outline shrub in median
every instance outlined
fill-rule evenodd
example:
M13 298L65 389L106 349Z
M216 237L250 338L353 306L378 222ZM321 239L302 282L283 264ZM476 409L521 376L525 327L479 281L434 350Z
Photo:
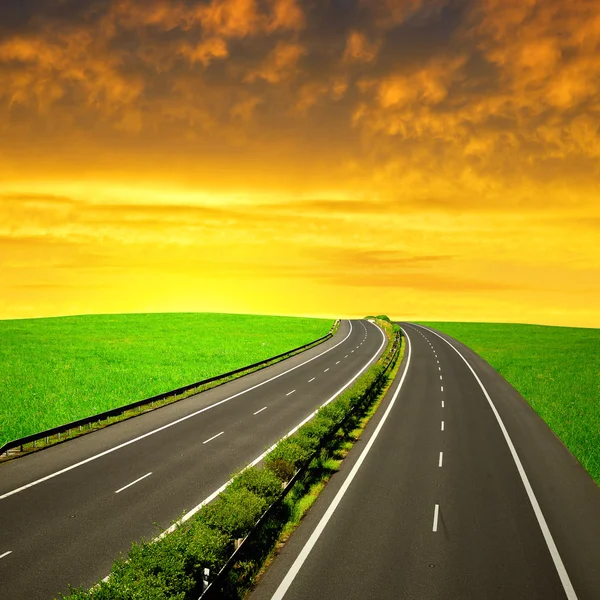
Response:
M307 440L312 450L315 451L320 446L322 439L326 437L330 432L335 423L331 421L328 417L317 414L315 418L302 426L298 432L298 436Z
M250 467L234 479L230 486L231 490L245 489L265 499L268 504L272 504L282 492L281 483L277 475L271 469L259 469L256 467Z
M288 482L289 482L294 475L296 471L294 465L289 462L285 460L276 458L277 459L270 460L264 469L274 473L283 486Z
M341 422L341 420L347 415L347 410L341 405L336 402L334 402L318 410L318 417L328 418L332 423L332 424Z
M226 534L232 540L245 537L268 505L267 501L245 488L233 489L229 487L213 502L205 506L198 515L198 520Z
M296 436L281 441L278 446L265 457L265 467L273 471L284 481L290 480L281 476L291 471L292 475L302 463L307 460L314 451L309 448L306 444L301 444Z
M134 543L126 561L122 559L114 563L109 580L101 582L99 586L88 591L83 589L70 593L69 600L84 598L96 600L185 600L198 598L198 585L205 567L213 570L223 565L229 554L230 538L212 527L195 520L189 527L179 529L162 539L155 542Z

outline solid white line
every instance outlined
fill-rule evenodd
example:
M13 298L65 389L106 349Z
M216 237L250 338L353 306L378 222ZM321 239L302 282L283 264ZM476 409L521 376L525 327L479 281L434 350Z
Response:
M12 551L8 551L6 552L1 555L0 554L0 559L1 559L7 556L12 553Z
M411 345L407 334L406 339L408 343L408 350L407 363L404 372L397 388L381 420L378 424L372 436L367 443L362 453L353 467L348 476L320 521L307 542L294 562L272 597L271 600L282 600L310 553L335 511L352 482L378 436L393 407L401 389L410 365L411 353Z
M438 466L441 467L442 467L443 457L443 452L440 452L439 457L439 462Z
M449 345L463 360L477 381L487 400L494 414L508 446L537 519L555 566L561 580L562 585L568 600L577 600L577 597L563 562L552 536L538 501L534 493L526 473L512 441L504 424L489 394L478 376L470 364L458 349L450 342L433 330L429 330Z
M115 494L117 494L126 489L132 486L142 480L146 478L152 474L152 472L150 472L145 475L128 484L116 491L115 490Z
M444 422L442 419L441 424L441 431L444 431Z
M369 366L376 358L387 342L386 334L375 324L371 324L382 334L382 342L374 354L365 365L336 392L325 402L298 424L279 440L257 457L249 464L244 467L238 474L242 473L247 469L261 462L267 454L276 448L280 442L294 434L296 431L315 416L321 408L329 404L355 381ZM230 485L234 478L231 478L196 506L188 512L180 519L159 535L156 539L160 539L175 530L181 523L185 522L198 512L204 505L208 504Z
M202 443L204 444L208 443L213 440L220 436L225 432L223 431L206 440Z
M294 393L295 393L296 390L295 389L291 391L286 394L286 397Z
M252 414L255 415L256 415L260 413L266 409L267 409L267 406L264 407L257 411Z
M352 324L349 320L350 330L345 338L327 350L283 372L220 401L178 419L151 431L99 453L81 461L36 480L30 483L15 489L0 496L1 500L69 471L113 452L157 433L198 415L233 399L274 380L320 357L334 349L346 341L352 332Z
M312 378L307 382L311 382L315 380L317 378L314 377Z
M439 505L435 504L434 512L433 527L433 532L437 532L438 521L439 511Z

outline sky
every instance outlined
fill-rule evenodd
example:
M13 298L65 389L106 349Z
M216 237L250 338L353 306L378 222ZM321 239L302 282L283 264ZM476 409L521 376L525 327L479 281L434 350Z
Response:
M600 327L600 0L54 0L0 2L0 319L93 313L203 311L345 317L384 313L399 319L517 322Z

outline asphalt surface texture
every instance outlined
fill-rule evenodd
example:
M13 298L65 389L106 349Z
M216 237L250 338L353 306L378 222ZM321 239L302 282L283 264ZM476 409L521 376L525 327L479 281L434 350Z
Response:
M598 600L600 596L600 488L526 401L485 361L466 346L448 336L417 325L401 323L409 342L401 369L385 399L361 437L250 596L250 600L345 599L543 600L564 599Z
M0 465L0 600L49 599L67 591L67 584L89 587L108 574L115 559L129 550L133 541L153 539L186 511L191 511L228 481L233 473L244 467L343 389L380 356L387 341L381 329L367 321L342 321L338 333L325 343L286 360L213 389L99 431Z

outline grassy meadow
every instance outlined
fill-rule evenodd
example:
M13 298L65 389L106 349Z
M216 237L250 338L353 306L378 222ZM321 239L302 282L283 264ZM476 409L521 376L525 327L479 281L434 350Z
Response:
M509 382L516 388L570 450L600 486L600 329L573 328L529 325L430 322L423 323L448 334L466 344L486 360Z
M328 332L334 321L325 319L203 313L169 313L159 314L98 315L0 321L0 446L10 440L94 414L257 362L315 340Z

